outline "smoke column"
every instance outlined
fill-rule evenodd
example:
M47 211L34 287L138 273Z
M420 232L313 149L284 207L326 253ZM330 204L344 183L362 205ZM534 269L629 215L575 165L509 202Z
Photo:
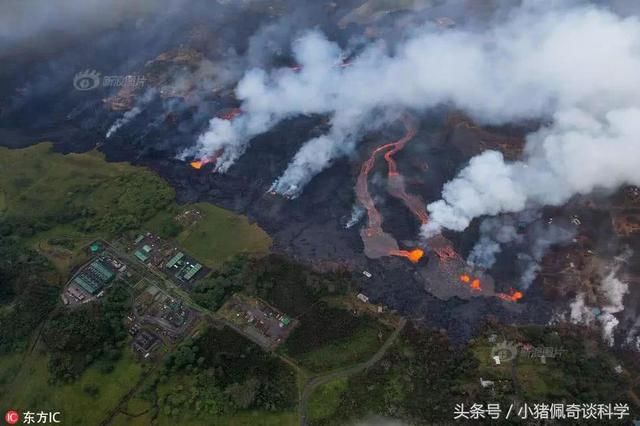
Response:
M519 276L519 288L523 290L527 289L535 279L540 268L540 263L545 255L552 246L568 242L572 240L576 233L575 225L561 219L549 222L542 220L540 212L534 211L524 211L514 215L507 215L485 218L480 225L480 236L478 241L472 249L467 260L470 265L487 269L491 268L504 248L508 248L509 252L516 253Z
M506 212L517 212L531 206L562 204L573 195L588 193L598 188L613 189L625 183L640 184L640 169L636 164L640 154L640 34L640 24L636 17L621 17L606 9L574 2L564 5L525 2L525 6L513 10L504 22L482 30L453 29L445 31L430 25L413 30L412 37L392 48L373 43L346 66L341 66L344 56L339 47L317 32L310 32L294 43L294 55L300 67L269 72L257 69L248 71L238 85L236 93L242 104L243 115L230 122L214 119L193 148L182 155L204 157L223 148L224 154L217 160L216 169L224 173L245 152L252 137L267 130L284 118L304 114L329 114L332 118L332 127L327 134L306 143L275 184L273 190L294 197L319 172L332 164L335 158L352 152L361 133L366 128L361 119L376 109L404 107L411 110L425 110L440 105L449 105L464 111L480 124L501 124L533 119L551 123L528 137L525 156L522 161L507 163L499 152L488 151L472 159L456 178L445 185L441 199L429 205L432 220L422 228L427 237L443 229L464 230L475 217Z
M151 102L157 92L154 90L149 90L141 97L136 106L135 106L130 110L124 113L122 117L116 120L108 130L106 133L105 138L108 139L116 133L119 129L133 120L143 111L144 106Z

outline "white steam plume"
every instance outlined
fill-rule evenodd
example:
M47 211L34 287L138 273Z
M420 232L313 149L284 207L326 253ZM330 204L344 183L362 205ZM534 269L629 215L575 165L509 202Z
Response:
M616 259L616 263L608 273L602 279L598 288L596 288L596 293L600 302L598 307L587 304L585 293L579 293L574 301L570 304L570 321L577 324L592 325L598 323L600 327L603 339L610 347L615 343L614 332L619 323L618 319L614 314L622 312L625 308L623 301L625 296L629 291L629 285L618 278L617 275L622 263L627 262L631 256L631 252L629 251ZM628 337L626 344L630 343Z
M106 133L105 138L108 139L116 133L120 128L129 123L139 115L143 110L144 106L151 102L157 92L154 90L149 90L144 94L133 108L125 112L122 117L116 120L110 127Z
M297 70L287 68L276 71L274 75L269 76L264 70L254 69L246 73L236 88L236 97L242 101L242 114L231 121L215 118L210 121L208 130L199 137L195 146L182 153L181 157L195 156L199 158L212 156L216 152L223 151L216 163L216 170L225 173L246 150L251 138L266 131L287 117L303 114L326 113L331 111L321 92L335 77L335 65L340 63L340 49L316 33L311 33L294 43L294 54L301 68Z
M520 272L519 289L527 289L535 279L540 269L540 263L545 255L552 246L570 241L575 235L575 226L563 220L542 220L540 212L524 211L517 214L486 218L480 223L480 238L471 251L467 260L470 265L487 269L493 266L497 259L498 254L502 251L503 247L508 247L509 251L516 253L518 268Z
M501 153L489 150L473 158L455 179L445 184L441 199L427 206L433 221L422 229L428 235L445 228L460 231L465 229L474 218L484 215L493 215L503 212L517 212L529 207L544 205L560 205L576 194L587 194L597 189L613 190L624 184L640 184L640 172L635 159L640 158L640 109L631 107L609 111L599 117L583 110L576 109L559 112L554 116L555 124L528 136L525 160L506 163Z
M473 159L458 177L445 186L443 199L428 206L434 219L424 232L431 235L443 227L462 231L475 216L521 210L531 204L560 204L576 193L586 193L598 188L613 188L623 183L640 183L640 171L634 160L640 157L640 139L636 138L640 124L640 24L635 17L624 18L604 9L582 4L563 6L525 2L528 6L514 10L506 22L478 31L459 29L440 31L433 25L415 30L414 36L390 51L378 44L368 47L347 66L340 66L343 54L338 47L316 32L308 33L294 44L294 53L301 70L249 71L238 85L237 93L244 115L229 123L214 119L194 147L183 155L206 156L223 149L224 153L217 163L218 170L225 171L242 155L252 137L267 130L283 119L295 115L317 113L332 115L334 124L349 122L342 114L357 111L364 115L377 108L396 107L423 110L439 105L450 105L463 110L481 123L501 124L526 119L552 119L550 126L528 137L526 160L507 164L499 153L487 152ZM299 190L317 173L330 165L335 158L352 150L363 123L356 123L350 132L341 125L323 137L308 142L274 186L279 191Z

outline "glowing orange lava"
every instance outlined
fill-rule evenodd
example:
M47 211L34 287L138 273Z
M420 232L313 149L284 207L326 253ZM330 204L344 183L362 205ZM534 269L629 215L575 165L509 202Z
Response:
M474 290L480 291L481 289L481 284L479 279L474 279L471 283L471 289Z
M459 279L462 283L467 284L468 284L471 289L475 291L480 291L482 290L481 286L481 282L480 279L476 278L472 278L470 275L466 274L460 274Z
M523 298L523 293L519 291L512 289L510 289L508 294L506 293L497 293L497 297L498 297L503 300L510 302L516 302L521 299Z
M198 160L195 160L189 163L191 167L197 170L201 169L206 165L210 163L215 163L222 154L224 149L220 149L211 156L207 158L202 158ZM240 108L233 108L226 111L219 115L219 118L230 121L234 119L239 115L243 113Z
M202 160L198 160L190 162L190 166L195 169L197 170L201 170L200 169L211 161L206 159L200 159Z
M367 227L362 232L366 252L385 253L389 255L405 257L415 264L424 256L424 251L420 249L410 250L398 250L395 240L381 229L383 219L376 207L374 202L368 191L368 176L375 164L378 154L383 153L388 166L388 190L391 195L402 200L407 207L416 215L421 223L426 223L428 219L424 204L419 198L406 193L403 177L399 174L393 155L400 151L418 133L415 125L408 116L404 116L402 120L406 130L405 135L397 141L384 144L374 149L370 156L363 164L357 179L355 188L357 199L367 212L368 222Z
M390 253L391 255L396 256L405 257L413 263L418 263L424 255L424 251L418 248L410 251L404 250L392 250Z

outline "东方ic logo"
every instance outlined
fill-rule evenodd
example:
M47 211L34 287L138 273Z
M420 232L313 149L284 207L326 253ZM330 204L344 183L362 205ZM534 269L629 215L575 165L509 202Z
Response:
M5 414L4 419L8 425L13 425L17 424L20 418L19 414L17 411L13 410L8 410Z

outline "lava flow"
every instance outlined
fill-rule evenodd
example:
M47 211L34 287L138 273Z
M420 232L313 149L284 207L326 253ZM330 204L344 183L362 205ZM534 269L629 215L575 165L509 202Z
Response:
M508 294L506 293L497 293L497 297L498 297L503 300L511 302L516 302L521 299L523 298L523 293L519 291L512 289L510 289Z
M405 116L403 122L407 132L404 137L392 144L387 144L392 146L390 150L385 153L384 157L388 165L388 190L391 195L402 200L408 209L417 217L421 224L426 224L428 221L428 215L425 208L425 203L418 197L406 193L405 184L403 176L399 174L395 160L393 159L393 155L402 150L407 143L414 137L417 131L416 126L411 122L409 118Z
M202 169L206 165L211 163L215 163L220 156L222 155L223 151L221 148L220 150L216 151L212 156L203 158L190 162L190 166L195 169L198 170Z
M410 251L404 250L393 250L389 253L394 256L406 257L410 261L415 264L418 263L423 256L425 252L421 249L418 248Z
M472 278L470 275L466 274L461 274L459 278L462 283L467 284L468 284L471 289L475 291L480 291L482 290L481 285L481 281L477 278Z
M196 160L189 163L192 168L199 170L209 163L215 163L220 156L222 155L223 151L221 148L220 150L216 151L213 156ZM227 110L220 114L219 118L230 121L234 119L243 112L239 108L234 108Z
M211 160L204 158L206 159L197 160L190 162L190 166L195 169L198 170L199 170L207 164L211 162Z
M405 257L413 263L418 263L425 253L420 249L408 250L400 250L395 239L390 235L384 232L382 228L382 218L368 190L368 176L375 164L376 158L379 153L385 152L384 157L388 164L389 188L391 195L402 199L409 209L417 216L421 223L426 223L428 218L422 202L416 197L406 194L403 177L398 173L396 164L393 158L394 154L403 149L406 144L414 137L417 131L416 127L406 115L402 120L405 126L406 132L402 138L396 141L382 145L376 148L362 166L355 187L357 199L366 210L368 218L368 226L360 232L365 246L365 254L371 258L376 258L389 255Z

